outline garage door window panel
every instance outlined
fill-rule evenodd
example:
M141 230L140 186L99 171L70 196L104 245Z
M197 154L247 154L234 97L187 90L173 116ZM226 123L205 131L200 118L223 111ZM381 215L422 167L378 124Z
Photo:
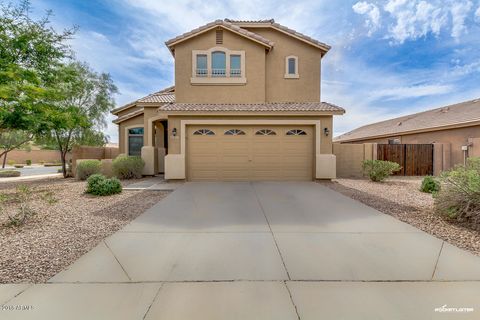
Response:
M255 135L260 136L269 136L276 135L276 132L272 130L268 129L262 129L257 131L256 131Z
M230 129L225 132L225 135L230 136L234 136L243 135L247 134L242 130L238 129Z
M216 134L211 130L209 129L200 129L198 130L197 130L192 134L195 135L208 136L212 136Z
M303 130L299 129L291 129L293 130L288 130L286 133L287 136L303 136L308 134Z

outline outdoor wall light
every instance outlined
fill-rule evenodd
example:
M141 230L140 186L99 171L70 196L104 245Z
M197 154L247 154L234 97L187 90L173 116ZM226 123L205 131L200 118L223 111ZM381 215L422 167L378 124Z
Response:
M325 136L328 136L330 132L328 128L325 127L323 131L324 131Z
M177 130L178 129L174 128L172 130L172 135L174 138L177 134Z

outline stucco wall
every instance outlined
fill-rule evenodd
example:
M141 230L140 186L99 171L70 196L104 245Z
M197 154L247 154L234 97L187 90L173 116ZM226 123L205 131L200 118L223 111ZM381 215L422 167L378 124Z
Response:
M189 102L198 103L260 103L265 102L265 47L227 30L223 30L223 44L216 45L215 29L192 38L175 46L175 88L176 102L183 103ZM223 47L232 50L244 50L246 62L245 64L246 70L245 72L247 80L246 84L240 85L192 85L190 80L192 76L192 50L207 50L215 46Z
M120 153L126 153L126 128L132 127L133 126L137 126L142 127L144 124L144 117L143 115L139 115L135 117L122 122L118 125L119 135L119 149ZM144 142L145 144L145 139Z
M23 150L11 150L7 155L7 162L12 159L17 164L25 164L27 160L31 160L35 164L43 162L46 163L55 163L61 161L61 157L59 151L53 150L33 150L29 151ZM67 155L67 159L71 159L71 155L69 152ZM0 160L0 164L3 160L3 156ZM0 153L2 150L0 148Z
M295 102L320 101L321 55L320 50L299 40L271 28L252 28L251 31L259 34L270 40L275 42L274 49L269 52L266 56L266 98L267 102ZM285 57L293 55L298 57L299 79L285 79Z
M480 126L471 126L473 127L468 127L453 129L434 131L429 132L397 136L393 138L399 138L401 143L406 144L420 144L424 143L428 144L433 143L449 143L451 148L450 159L451 166L458 164L463 164L464 158L464 154L460 147L468 144L468 139L480 137ZM388 138L383 138L379 139L369 139L353 142L356 143L374 142L379 143L388 143ZM480 148L480 146L476 147Z
M345 144L333 143L333 153L336 157L336 163L337 177L351 178L352 177L362 177L363 175L362 162L365 160L371 160L374 156L374 152L373 148L374 144Z
M169 116L168 121L169 134L168 141L168 154L180 154L180 144L181 138L180 121L190 119L236 119L234 120L243 119L254 119L277 120L293 119L304 120L315 120L319 119L321 122L321 137L320 154L332 154L332 139L331 134L328 136L323 135L323 128L328 128L330 132L332 132L332 120L333 116L316 116L312 117L304 116L232 116L220 116L216 117L210 116ZM173 137L171 133L173 128L177 128L177 136Z

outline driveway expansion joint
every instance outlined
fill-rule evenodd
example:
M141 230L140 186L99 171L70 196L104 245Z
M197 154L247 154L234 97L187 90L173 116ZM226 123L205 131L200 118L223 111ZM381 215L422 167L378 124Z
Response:
M109 246L106 241L107 240L103 240L103 242L107 248L111 253L121 268L125 274L126 276L129 280L129 281L133 280L131 278L123 266L120 262L117 257L113 251Z
M441 253L442 253L445 241L442 241L442 243L437 257L433 272L432 273L431 279L433 280L435 275L436 270L440 259Z

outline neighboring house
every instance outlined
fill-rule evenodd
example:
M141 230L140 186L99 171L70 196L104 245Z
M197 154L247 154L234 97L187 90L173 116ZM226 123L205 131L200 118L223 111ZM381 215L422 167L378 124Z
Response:
M340 136L335 138L333 142L346 143L371 143L394 144L428 144L439 143L446 144L450 149L450 159L447 159L451 165L459 164L463 164L466 156L480 156L480 99L476 99L468 101L418 113L363 126Z
M146 163L144 173L149 176L164 171L166 179L209 180L306 180L335 178L336 162L332 150L332 116L344 114L344 109L328 103L320 102L321 60L331 47L325 44L276 23L272 20L250 21L235 21L226 19L215 21L165 42L175 59L175 85L112 111L118 118L113 122L119 125L119 152L131 155L141 155Z

